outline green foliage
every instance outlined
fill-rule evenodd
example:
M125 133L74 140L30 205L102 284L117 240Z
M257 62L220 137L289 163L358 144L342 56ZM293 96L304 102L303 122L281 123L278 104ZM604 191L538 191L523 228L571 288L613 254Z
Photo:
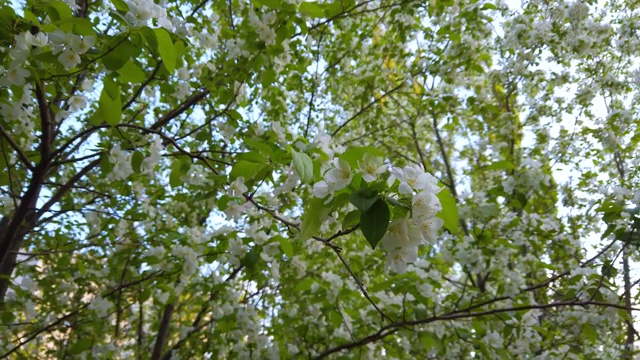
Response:
M634 311L639 299L634 272L640 260L639 176L640 112L636 29L640 19L632 2L526 2L522 5L472 0L390 1L147 1L74 2L50 0L0 4L0 358L145 358L153 348L158 358L291 359L468 358L629 359Z

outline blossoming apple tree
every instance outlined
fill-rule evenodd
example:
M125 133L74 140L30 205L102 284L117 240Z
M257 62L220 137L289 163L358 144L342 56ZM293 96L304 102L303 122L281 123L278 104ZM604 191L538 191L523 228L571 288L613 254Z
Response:
M640 240L638 159L640 72L635 56L640 50L636 1L527 1L521 6L482 0L345 0L337 1L261 0L45 0L3 2L0 13L0 358L160 359L219 358L265 359L494 358L631 359L636 355Z

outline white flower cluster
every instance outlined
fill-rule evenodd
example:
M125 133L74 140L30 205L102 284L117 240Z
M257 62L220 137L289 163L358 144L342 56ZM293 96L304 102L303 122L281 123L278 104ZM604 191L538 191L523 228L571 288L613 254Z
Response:
M25 80L29 75L29 71L23 68L27 58L30 53L32 46L41 47L48 45L48 36L43 32L33 35L28 31L17 35L16 34L13 48L8 52L12 60L2 77L0 84L6 86L14 85L21 86L25 85Z
M15 98L11 101L0 103L0 115L5 121L16 122L13 126L13 131L17 134L24 135L19 138L19 146L26 147L33 142L36 137L36 132L34 131L36 122L34 121L35 115L32 104L33 103L31 95L32 88L30 84L28 84L23 87L23 94L19 100Z
M328 202L333 199L334 192L342 189L349 185L353 177L354 173L349 165L346 161L335 158L332 160L333 167L324 174L324 180L317 182L314 186L314 196L324 199L327 195L331 195L327 201ZM387 171L387 166L383 165L381 158L373 156L369 154L365 154L362 162L358 161L359 168L355 171L361 173L365 181L370 183L376 181L380 175Z
M98 316L100 317L104 317L108 315L111 309L111 303L107 300L100 296L98 296L92 300L88 307L91 310L95 311Z
M171 21L167 16L166 9L161 4L157 4L151 0L132 0L127 2L130 11L126 15L126 19L135 26L142 26L147 25L148 21L153 19L157 19L158 25L170 31L173 29L173 25Z
M266 13L259 17L252 11L249 14L249 20L252 26L256 31L261 41L264 41L266 45L274 45L276 42L276 34L274 30L271 25L273 25L277 19L276 14L272 12Z
M164 149L161 139L157 136L152 143L150 147L150 155L144 159L141 165L141 170L144 174L153 175L155 167L160 161L161 157L161 151Z
M189 278L197 271L198 265L198 255L191 247L182 245L175 245L172 250L172 254L178 258L182 259L184 262L182 273L180 278L182 283L187 283Z
M407 166L403 168L391 168L387 183L390 188L399 180L398 191L399 195L412 195L411 217L393 220L390 224L382 240L382 245L388 253L385 267L399 273L405 272L409 263L416 261L419 244L432 244L436 241L437 233L444 223L442 219L435 217L442 208L437 193L441 190L438 186L436 178L416 166ZM330 162L332 166L324 175L324 180L317 182L314 186L313 192L316 197L323 198L327 197L326 204L332 200L336 192L348 186L353 178L354 172L346 161L335 158ZM361 174L363 179L368 183L378 180L379 176L387 172L387 166L383 164L382 158L373 156L367 153L363 157L362 161L357 161L358 167L357 172Z
M397 180L401 182L397 191L401 194L413 194L412 203L411 218L396 219L392 221L382 241L382 245L388 252L385 268L390 269L398 273L406 272L407 263L416 261L419 244L433 244L436 240L437 233L444 223L442 219L436 217L437 213L442 209L441 204L436 194L441 190L438 186L436 178L416 167L407 166L403 168L393 168L388 182L390 186Z
M63 65L66 70L70 70L72 69L81 62L80 56L90 50L95 45L95 37L91 36L81 36L69 33L66 33L60 30L57 30L49 35L52 53L55 54L61 53L58 57L58 61Z
M127 153L120 149L120 146L116 144L111 150L109 154L109 161L115 166L109 176L112 180L121 180L126 178L133 173L133 169L131 163L131 158Z

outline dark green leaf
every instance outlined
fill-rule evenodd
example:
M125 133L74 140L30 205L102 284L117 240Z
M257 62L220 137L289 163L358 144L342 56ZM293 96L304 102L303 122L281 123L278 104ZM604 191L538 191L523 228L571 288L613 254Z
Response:
M378 199L378 192L362 191L358 191L351 193L349 201L361 211L364 212L368 210Z
M129 60L129 59L138 55L140 51L140 49L127 39L122 39L121 37L117 37L112 41L113 45L108 51L101 59L102 62L108 70L116 71L123 67Z
M136 173L140 173L141 169L141 166L144 159L144 155L139 151L135 151L132 156L131 160L132 164L132 168Z
M92 341L89 339L85 338L81 338L77 340L77 342L72 345L68 348L68 353L72 355L76 355L91 349L92 345Z
M254 270L256 266L260 259L260 250L258 247L254 247L245 255L241 261L242 265L244 265L247 269L252 270Z
M360 220L360 228L363 234L374 250L375 248L386 232L389 224L390 216L390 212L387 204L382 199L378 199L367 211L362 213Z

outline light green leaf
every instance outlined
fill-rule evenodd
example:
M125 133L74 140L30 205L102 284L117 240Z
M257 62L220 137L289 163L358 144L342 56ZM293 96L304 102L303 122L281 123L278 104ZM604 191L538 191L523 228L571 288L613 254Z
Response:
M308 2L303 2L302 4L301 2L299 9L300 13L301 13L308 16L312 18L323 18L325 14L324 13L323 9L316 3Z
M71 9L66 3L59 1L54 1L49 3L49 11L50 9L49 15L52 21L65 20L72 18L73 16Z
M310 183L313 179L313 164L311 159L306 153L298 152L291 148L291 153L293 160L294 168L303 183Z
M457 234L459 230L459 217L458 210L455 199L453 198L448 189L442 189L437 195L438 199L439 199L442 206L442 210L436 216L444 221L444 227L448 230L453 234Z
M307 277L301 281L295 286L294 290L297 292L305 291L311 289L312 286L314 282L314 279L310 277Z
M163 28L155 28L154 31L158 45L158 51L165 66L169 72L173 72L175 70L176 60L176 56L175 47L167 30Z
M282 6L282 4L280 0L253 0L253 2L262 6L265 6L274 9L280 9Z
M290 241L290 240L287 239L283 237L278 237L279 244L282 251L288 258L292 258L293 256L293 247Z
M351 147L346 150L343 154L339 155L339 159L346 161L353 168L358 168L357 162L363 160L364 154L368 153L374 156L385 158L385 154L382 150L372 147Z
M515 168L515 166L510 162L506 160L501 160L503 161L498 161L493 163L489 165L484 168L486 170L511 170Z
M125 13L129 11L129 8L127 4L122 0L110 0L113 5L115 6L116 10L121 11Z
M390 221L390 212L387 204L382 199L378 199L369 209L361 214L360 223L360 228L363 234L374 250L375 248L386 232Z
M229 175L230 182L239 177L244 177L245 183L255 178L266 166L264 163L252 162L244 160L239 160L233 167Z
M112 126L116 125L121 121L122 113L122 106L120 96L120 92L118 84L111 77L105 78L102 92L98 102L98 109L96 114L98 121L103 121Z
M354 210L350 212L345 216L345 217L342 224L342 229L349 229L359 224L360 219L361 215L361 211L359 210Z
M318 234L321 226L331 209L324 204L324 200L319 198L314 197L308 202L301 220L301 230L298 236L298 240L306 240Z
M128 61L126 64L116 71L120 74L119 80L130 83L141 83L146 80L146 75L144 71L137 65L132 61Z

